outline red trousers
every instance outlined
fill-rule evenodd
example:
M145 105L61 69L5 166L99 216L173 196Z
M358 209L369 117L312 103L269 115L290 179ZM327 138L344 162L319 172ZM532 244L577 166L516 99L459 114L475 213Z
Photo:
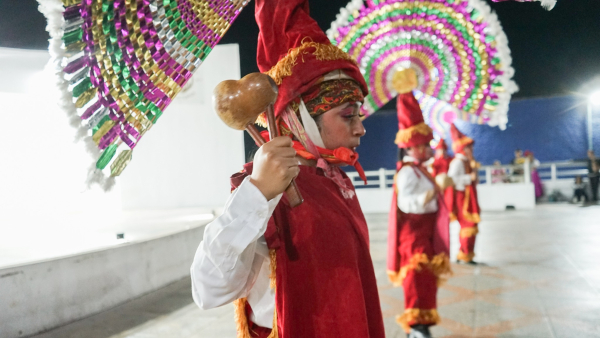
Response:
M411 325L420 324L436 324L439 320L436 308L437 285L438 279L431 264L434 262L433 239L433 234L436 223L436 214L410 214L400 213L399 228L399 252L401 260L401 270L400 274L404 276L402 284L404 289L405 305L405 312L397 318L398 323L408 332Z
M456 207L455 210L456 216L461 228L460 233L460 250L457 256L457 259L467 262L472 261L475 255L474 250L476 237L478 230L479 215L477 210L469 210L469 201L465 201L466 198L470 198L470 196L466 196L465 191L457 191L455 193L455 202Z

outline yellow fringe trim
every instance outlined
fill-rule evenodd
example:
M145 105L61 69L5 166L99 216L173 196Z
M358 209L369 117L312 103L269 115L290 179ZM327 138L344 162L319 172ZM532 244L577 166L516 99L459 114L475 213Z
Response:
M252 338L250 333L247 315L246 317L245 306L247 299L245 298L241 298L234 301L235 317L236 328L237 334L237 338Z
M452 272L449 258L444 252L434 256L430 261L425 253L417 253L410 258L409 263L404 266L397 272L389 270L387 272L389 280L393 285L398 287L401 286L409 271L413 270L418 271L425 267L431 270L438 279L438 286L445 280L447 276L442 277L442 275L452 275Z
M460 238L468 238L476 236L478 233L478 227L468 227L464 228L461 228L460 233Z
M466 254L461 251L459 251L457 255L457 260L459 260L464 262L468 262L472 261L475 256L475 253L472 253Z
M270 260L270 273L269 277L270 281L270 288L275 290L276 284L276 250L272 248L269 252ZM274 311L272 329L271 334L266 338L279 338L278 332L277 319L277 308L275 307Z
M449 213L449 221L452 222L457 220L457 217L455 213L454 212L450 212L452 213Z
M449 257L445 253L441 253L435 256L434 256L430 263L429 267L437 278L437 285L438 287L445 283L447 279L453 275L453 271L452 271Z
M398 315L396 318L397 323L402 327L407 334L410 333L411 328L409 324L430 324L434 325L439 323L440 319L439 315L436 309L429 309L431 310L421 309L412 308L410 309L406 309L402 315Z
M465 196L463 204L463 216L466 221L473 223L480 223L480 217L478 213L471 213L467 212L470 200L470 189L465 189Z
M275 308L274 312L272 328L272 330L268 337L266 338L279 338L278 332L278 328L277 323L278 322L277 317L277 311Z
M273 248L269 251L270 259L270 273L269 277L270 281L270 287L271 289L275 289L276 285L276 252Z
M464 136L457 140L453 140L453 142L452 147L455 152L459 152L458 151L459 146L463 146L474 142L473 139L470 138L466 136Z
M432 134L432 129L428 125L422 122L414 126L404 129L398 131L396 136L395 143L396 144L406 143L412 138L414 134L419 133L425 135Z
M236 328L237 334L237 338L252 338L249 327L248 323L248 319L245 310L245 306L247 302L247 298L241 298L234 301L235 317ZM273 248L269 251L270 259L270 288L274 289L276 285L276 252ZM277 321L277 312L276 307L274 311L273 322L273 327L271 333L267 338L279 338L278 332Z
M298 56L306 55L310 53L314 55L317 60L322 61L345 60L349 61L357 65L357 62L349 55L334 45L317 43L312 41L309 37L305 37L302 41L301 46L290 49L285 57L278 61L276 65L266 72L275 82L277 85L281 85L284 78L292 75L292 69L297 63ZM311 52L306 50L311 48L315 49Z

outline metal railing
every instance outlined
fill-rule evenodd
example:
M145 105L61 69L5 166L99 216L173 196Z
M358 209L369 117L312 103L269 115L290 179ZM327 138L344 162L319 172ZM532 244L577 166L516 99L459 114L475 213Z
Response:
M536 168L542 181L572 180L576 176L581 176L585 179L587 176L587 163L579 161L567 161L563 162L558 162L542 163ZM508 182L502 182L507 184L520 182L529 183L531 178L530 171L530 165L528 161L523 165L483 166L479 168L479 184L493 184L493 171L500 169L504 170L507 178L513 178L513 180ZM392 188L395 170L381 168L378 170L364 172L368 180L368 184L364 185L357 172L348 172L347 174L357 189L373 189L377 188L381 189ZM523 173L519 174L520 170Z
M542 181L550 181L555 182L561 180L571 180L580 175L585 181L588 171L586 162L578 161L564 161L562 162L554 162L542 163L535 168ZM508 181L502 183L530 182L530 165L528 161L523 165L512 165L490 166L484 166L480 168L480 184L493 184L494 171L503 170Z

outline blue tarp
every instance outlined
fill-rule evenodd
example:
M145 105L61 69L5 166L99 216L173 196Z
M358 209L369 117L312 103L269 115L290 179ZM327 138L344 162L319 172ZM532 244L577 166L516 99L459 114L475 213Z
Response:
M512 101L508 111L509 122L505 131L498 128L485 125L474 125L461 121L456 121L456 125L462 132L475 140L475 153L476 159L486 165L492 164L495 160L499 160L504 164L512 162L514 149L530 150L534 152L536 158L543 162L574 160L586 158L587 144L587 105L585 99L575 96L562 96L564 97L541 98ZM393 142L398 129L398 124L395 110L378 111L363 122L368 133L361 139L361 145L358 149L361 163L365 170L376 170L380 168L394 169L397 155L397 147ZM595 107L593 112L594 148L600 156L600 107Z

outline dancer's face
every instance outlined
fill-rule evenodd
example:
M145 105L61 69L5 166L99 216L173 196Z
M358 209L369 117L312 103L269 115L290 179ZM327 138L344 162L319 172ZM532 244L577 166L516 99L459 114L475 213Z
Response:
M473 145L469 145L465 147L464 146L463 151L464 155L469 159L472 159L473 157Z
M429 144L421 144L417 145L407 149L407 151L408 155L414 158L419 162L424 162L430 159L432 155L432 150Z
M366 131L362 123L359 104L355 104L345 103L326 112L320 116L317 121L325 148L332 150L341 147L345 147L355 151L360 144L360 138L365 135Z

